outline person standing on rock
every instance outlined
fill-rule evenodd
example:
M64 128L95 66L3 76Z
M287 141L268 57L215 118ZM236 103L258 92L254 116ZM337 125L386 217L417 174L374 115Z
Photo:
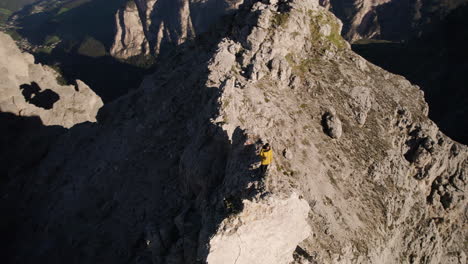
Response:
M273 152L269 144L267 142L262 148L260 152L261 165L260 168L261 175L263 176L266 174L268 167L271 163L273 158Z

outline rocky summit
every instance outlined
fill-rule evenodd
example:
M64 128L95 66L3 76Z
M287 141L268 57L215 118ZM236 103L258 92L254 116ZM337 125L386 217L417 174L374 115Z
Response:
M468 210L466 199L468 148L445 136L427 116L428 108L421 90L402 77L389 73L357 56L340 34L342 23L316 0L264 1L245 1L213 30L201 34L161 57L154 74L147 76L139 88L103 107L97 116L98 122L75 126L51 142L46 153L28 167L16 169L10 180L2 186L2 206L4 214L0 222L3 236L2 259L9 263L231 263L244 264L297 263L466 263ZM260 175L258 154L263 144L269 142L275 157L266 175Z

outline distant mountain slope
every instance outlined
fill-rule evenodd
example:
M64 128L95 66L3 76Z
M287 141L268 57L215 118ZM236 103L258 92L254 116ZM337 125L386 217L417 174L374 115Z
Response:
M22 47L35 54L37 60L42 63L54 66L59 69L67 80L81 79L85 82L106 102L111 101L126 93L133 88L136 88L146 72L145 65L135 60L136 67L111 57L108 51L114 41L115 27L114 15L126 0L109 1L105 0L43 0L16 13L12 16L10 24L15 26L19 35L26 39L29 44Z
M155 55L159 54L161 50L168 46L172 46L181 44L207 31L214 25L220 21L222 17L236 9L244 0L182 0L178 1L168 0L129 0L126 5L119 10L115 17L117 29L113 46L111 52L114 56L125 59L143 54L148 55Z
M0 25L1 25L7 21L11 14L12 14L16 11L21 9L22 8L26 5L39 1L40 0L1 0L0 3Z
M4 0L0 1L0 8L7 9L11 11L16 11L20 9L26 5L39 1L40 0Z
M438 24L454 9L468 2L467 0L407 0L403 1L397 0L321 0L322 5L329 7L331 11L343 21L344 25L342 35L350 41L353 41L364 38L382 39L396 41L406 40L419 35L424 31Z
M146 69L154 63L154 57L164 45L168 52L175 46L204 32L230 10L236 8L241 1L237 0L181 1L117 0L113 1L101 0L43 0L14 14L10 23L19 29L16 31L32 45L25 48L34 51L39 62L51 65L56 65L67 79L81 79L87 83L107 102L111 101L126 93L137 86L143 75L147 73ZM142 50L146 42L148 49Z
M108 47L112 44L115 26L113 18L115 13L126 0L117 0L113 1L99 0L73 0L69 1L47 0L38 3L22 10L14 15L12 23L19 28L18 32L29 40L32 44L39 45L44 43L48 36L57 35L61 40L77 41L87 36L90 36L101 42Z

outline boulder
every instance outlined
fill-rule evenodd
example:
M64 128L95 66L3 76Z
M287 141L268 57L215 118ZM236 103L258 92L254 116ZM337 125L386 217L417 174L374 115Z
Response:
M325 133L329 136L334 139L339 139L342 135L342 125L341 121L335 113L334 111L328 111L323 115L322 120L323 128Z

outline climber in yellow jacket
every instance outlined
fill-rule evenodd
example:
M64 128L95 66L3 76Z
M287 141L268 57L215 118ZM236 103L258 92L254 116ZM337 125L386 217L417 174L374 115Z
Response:
M266 175L265 174L268 168L268 165L271 164L273 157L273 152L269 144L267 142L262 148L260 152L260 156L261 162L260 171L262 175Z

